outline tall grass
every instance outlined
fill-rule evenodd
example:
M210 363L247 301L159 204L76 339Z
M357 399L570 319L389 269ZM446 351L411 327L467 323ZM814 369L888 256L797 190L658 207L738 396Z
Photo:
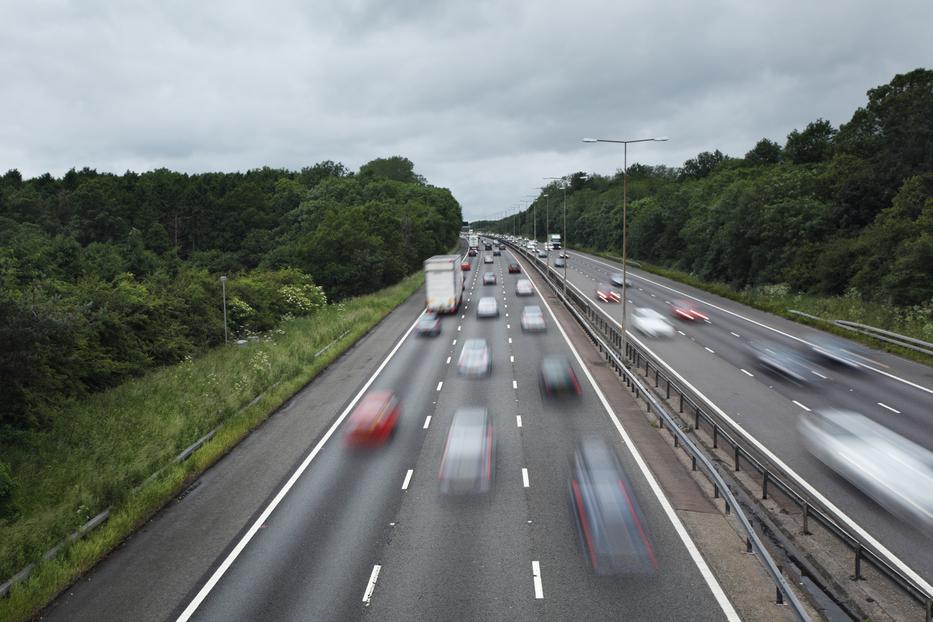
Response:
M13 588L8 599L0 601L0 620L28 618L181 489L185 483L205 469L419 287L424 279L420 272L385 290L324 308L311 317L288 320L277 329L244 347L220 347L198 358L164 368L61 410L50 429L39 433L20 433L0 439L0 453L11 466L17 486L13 500L19 511L15 519L0 521L0 581L5 580L97 513L112 505L111 519L85 539L69 547L53 561L41 563L29 580ZM202 435L222 423L221 431L185 463L172 465L172 458ZM150 475L167 466L156 478L145 482ZM333 343L320 357L314 354ZM261 393L262 397L253 405L247 406Z

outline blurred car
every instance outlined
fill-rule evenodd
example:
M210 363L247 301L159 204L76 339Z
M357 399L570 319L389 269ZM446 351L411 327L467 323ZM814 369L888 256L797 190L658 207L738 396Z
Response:
M494 262L493 256L485 253L484 258L484 264L489 264Z
M468 250L468 256L473 257L477 256L477 250L472 248Z
M440 491L445 494L478 494L488 492L491 488L494 471L495 442L492 424L486 409L477 407L464 407L455 411L447 439L439 471Z
M823 361L836 366L843 366L853 369L863 369L860 360L864 358L865 350L857 345L829 335L815 335L810 341L813 355Z
M356 407L348 419L347 425L346 444L351 445L375 445L383 443L394 434L400 414L399 401L393 391L374 391L366 395Z
M547 251L543 249L539 249L537 252L537 257L540 258L546 258L548 255Z
M541 359L540 386L544 393L549 396L572 395L578 395L582 392L580 385L568 359L562 356L548 356Z
M494 272L485 272L483 276L483 285L495 285L497 281L496 276Z
M540 307L535 304L530 306L525 306L522 312L521 319L521 326L524 331L533 332L541 332L546 330L546 325L543 313Z
M889 511L915 524L925 533L933 535L933 452L901 436L878 423L858 413L833 409L826 409L802 414L798 419L798 429L803 443L814 456Z
M492 250L492 246L487 240L484 244L484 250L488 251L491 250Z
M603 439L592 438L580 441L575 452L569 486L570 500L584 556L589 567L598 575L650 575L655 573L657 564L647 529L648 524L640 507L633 487L615 453Z
M610 282L614 285L621 287L624 283L626 287L632 287L632 283L629 281L624 279L622 273L614 273L610 275Z
M671 311L674 317L682 320L691 321L699 320L704 321L708 321L708 316L698 309L696 305L692 301L686 300L678 300L673 303L671 307Z
M483 297L478 301L477 308L477 316L480 318L497 317L499 316L499 312L496 298L492 297Z
M458 373L465 376L477 377L486 375L490 372L491 364L491 358L488 344L485 339L477 338L475 339L469 339L465 341L457 364Z
M496 256L501 256L501 250L500 250L497 248L496 247L493 251L493 255Z
M566 267L566 260L562 258L558 257L554 262L554 267L558 268L562 267Z
M635 330L648 337L673 337L674 333L674 328L663 315L653 309L642 307L638 307L632 313L632 324Z
M748 346L753 357L758 365L766 370L796 382L805 384L810 382L812 374L804 359L795 350L774 341L751 341Z
M506 250L506 248L505 244L501 243L498 246L499 250Z
M519 264L515 263L510 263L508 266L508 271L510 274L513 273L520 273L521 271Z
M515 295L520 296L530 296L534 294L532 283L527 279L519 279L516 283Z
M436 336L440 334L441 330L441 321L437 314L433 313L424 313L416 325L416 334L424 336Z
M596 286L596 298L603 302L618 303L621 301L621 293L607 284L601 283Z
M558 255L559 258L565 259L569 258L569 254L562 250L561 250Z
M471 268L471 264L468 262L463 262L462 261L461 266L462 271L469 271Z

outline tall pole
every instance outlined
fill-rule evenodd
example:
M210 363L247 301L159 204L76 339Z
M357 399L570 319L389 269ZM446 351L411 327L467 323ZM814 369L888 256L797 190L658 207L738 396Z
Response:
M624 143L624 150L623 181L623 247L622 260L623 272L622 295L622 349L623 357L625 357L625 333L627 330L627 317L626 313L627 293L626 289L627 283L627 143Z
M549 220L549 194L545 194L546 200L546 230L545 235L546 239L545 242L546 252L549 259L550 244L549 237L550 233Z
M569 258L566 251L567 245L566 209L566 183L562 183L563 195L563 227L561 248L564 256L563 275L563 292L566 297L567 269L567 262Z
M226 302L225 285L227 278L226 276L221 276L220 279L222 286L223 313L224 321L224 325L225 345L228 344L227 312L226 306Z

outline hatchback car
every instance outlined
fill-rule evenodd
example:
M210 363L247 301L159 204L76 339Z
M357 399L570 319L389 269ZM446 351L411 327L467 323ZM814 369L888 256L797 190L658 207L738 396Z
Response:
M477 308L477 317L482 318L497 317L499 316L499 312L496 298L492 297L483 297L478 301Z
M759 367L799 384L809 384L813 376L805 359L793 349L775 341L762 340L760 341L751 341L748 345L750 352Z
M642 307L635 309L632 314L632 326L640 333L648 337L673 337L674 333L674 328L663 315L653 309Z
M483 285L494 285L498 282L494 272L485 272L483 276Z
M457 410L454 414L444 450L439 475L440 489L443 494L479 494L488 492L491 488L494 472L495 441L492 424L486 408L466 407Z
M537 252L537 257L540 258L546 258L548 255L547 251L543 249L539 249Z
M581 394L581 388L569 360L562 356L547 356L541 361L540 385L543 392L548 396L577 395Z
M348 419L346 441L347 445L375 445L382 444L394 434L400 414L399 401L393 391L373 391L362 399Z
M540 307L535 304L530 306L525 306L522 312L521 319L521 326L524 331L531 332L541 332L546 330L546 325L543 313Z
M610 277L610 282L614 285L621 287L624 283L626 287L632 287L632 283L623 277L623 273L613 273Z
M601 283L596 286L596 298L602 302L615 303L621 302L621 293L607 284Z
M468 256L473 257L477 256L477 252L476 249L471 248L468 252Z
M527 279L519 279L516 283L515 295L520 296L530 296L534 294L532 283Z
M484 262L485 264L489 264L494 263L494 260L492 255L488 254L484 255Z
M496 256L501 256L501 250L497 248L496 247L493 251L493 255Z
M559 268L566 267L566 260L560 257L556 258L554 262L554 266L555 268Z
M463 262L462 261L461 266L462 271L469 271L471 268L471 264L468 262Z
M708 321L708 316L699 309L692 301L686 300L677 300L671 306L671 311L673 316L678 319L688 321Z
M491 364L490 350L486 339L468 339L464 343L457 365L458 373L465 376L477 377L486 375L490 372Z
M633 487L614 451L603 439L593 438L580 441L575 452L569 488L570 500L584 557L592 571L600 575L653 575L658 567L648 533L648 524L640 507Z
M520 273L521 271L519 264L515 263L510 263L508 266L508 273L512 274L513 273Z
M441 330L441 324L440 319L437 314L431 313L425 313L419 320L416 329L416 334L423 336L436 336L440 334Z

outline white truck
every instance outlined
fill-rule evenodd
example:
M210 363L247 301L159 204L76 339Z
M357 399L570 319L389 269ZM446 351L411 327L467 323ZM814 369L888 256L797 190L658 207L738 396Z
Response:
M462 296L464 288L464 278L461 266L462 258L458 255L436 255L424 261L426 297L426 307L429 312L440 313L456 313L462 300Z
M549 245L552 250L557 250L561 249L561 238L560 234L550 234L548 237L548 241Z
M469 249L474 250L479 250L479 236L475 234L469 234L468 241Z

